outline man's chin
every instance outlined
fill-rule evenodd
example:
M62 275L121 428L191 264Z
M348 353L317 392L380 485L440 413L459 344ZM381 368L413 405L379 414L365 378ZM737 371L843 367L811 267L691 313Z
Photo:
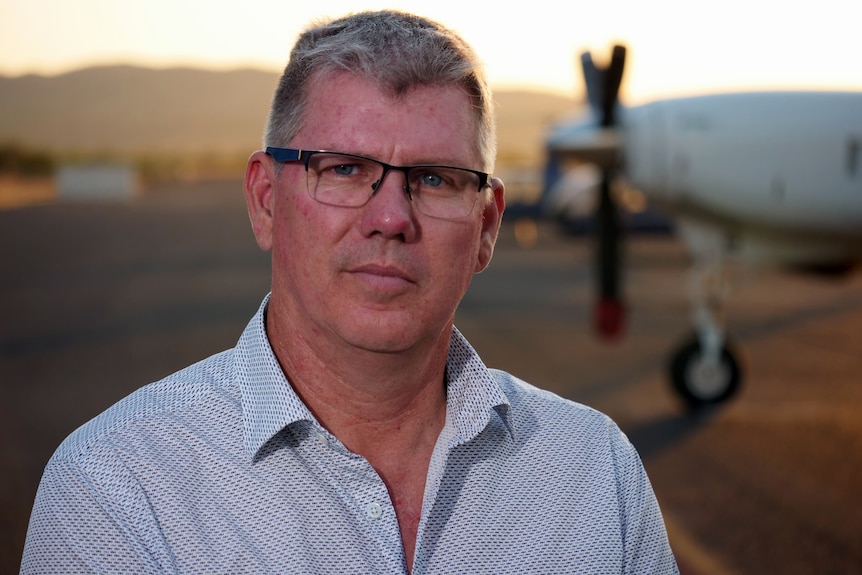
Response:
M393 334L368 331L360 333L356 333L354 329L350 333L342 335L343 340L349 345L359 351L381 354L396 354L409 351L413 347L413 343L407 338L400 334Z
M354 348L371 353L386 354L406 353L424 344L434 345L435 334L428 331L427 326L406 312L398 313L390 312L382 314L374 314L379 317L370 318L366 317L361 320L342 326L341 335L343 341Z

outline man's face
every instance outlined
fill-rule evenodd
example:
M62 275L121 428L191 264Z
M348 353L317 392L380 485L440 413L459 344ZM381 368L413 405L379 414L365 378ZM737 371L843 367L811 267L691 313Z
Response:
M454 313L474 273L483 270L490 259L503 208L503 186L495 180L493 197L488 201L485 189L471 214L463 220L434 219L418 212L404 191L404 173L389 171L377 193L361 208L334 207L316 202L307 191L305 167L299 162L285 164L276 178L271 157L258 156L257 171L250 165L246 181L247 196L256 176L271 179L271 194L259 194L264 212L254 226L259 245L273 251L273 292L269 310L270 320L280 322L287 337L303 337L313 345L345 345L377 352L400 352L447 337ZM417 87L398 100L379 91L375 84L347 73L340 73L312 84L303 127L290 144L292 148L335 151L366 156L394 165L435 164L481 169L482 163L477 150L475 122L466 93L454 87Z

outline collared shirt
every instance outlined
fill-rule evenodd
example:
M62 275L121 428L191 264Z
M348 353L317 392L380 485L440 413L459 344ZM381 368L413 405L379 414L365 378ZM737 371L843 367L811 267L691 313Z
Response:
M135 392L68 436L48 462L33 508L21 573L398 574L407 572L395 511L383 481L364 458L349 451L317 421L288 383L269 344L264 326L265 299L234 349L222 352ZM602 414L529 385L505 373L488 369L457 330L453 330L447 365L447 414L429 466L413 565L413 574L504 573L678 573L656 500L636 451L615 424Z

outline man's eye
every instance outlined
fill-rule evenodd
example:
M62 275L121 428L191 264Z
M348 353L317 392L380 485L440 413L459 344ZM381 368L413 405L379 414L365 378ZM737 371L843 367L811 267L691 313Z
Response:
M354 164L340 164L331 168L331 170L335 175L344 176L348 176L353 175L357 173L357 166Z
M442 186L446 184L445 180L438 174L433 172L423 172L420 176L420 182L423 186L434 187L438 187Z

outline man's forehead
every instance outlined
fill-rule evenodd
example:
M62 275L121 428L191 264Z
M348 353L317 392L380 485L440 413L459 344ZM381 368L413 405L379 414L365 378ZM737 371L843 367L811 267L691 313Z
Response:
M305 117L302 126L292 144L296 147L312 146L340 151L370 154L368 146L377 143L385 148L388 141L409 141L417 145L421 143L427 147L445 149L453 161L476 163L479 159L476 115L469 96L461 86L418 84L398 93L374 80L346 72L337 72L319 76L310 83L306 94ZM360 146L360 149L344 149L344 144ZM442 161L438 153L427 160Z

